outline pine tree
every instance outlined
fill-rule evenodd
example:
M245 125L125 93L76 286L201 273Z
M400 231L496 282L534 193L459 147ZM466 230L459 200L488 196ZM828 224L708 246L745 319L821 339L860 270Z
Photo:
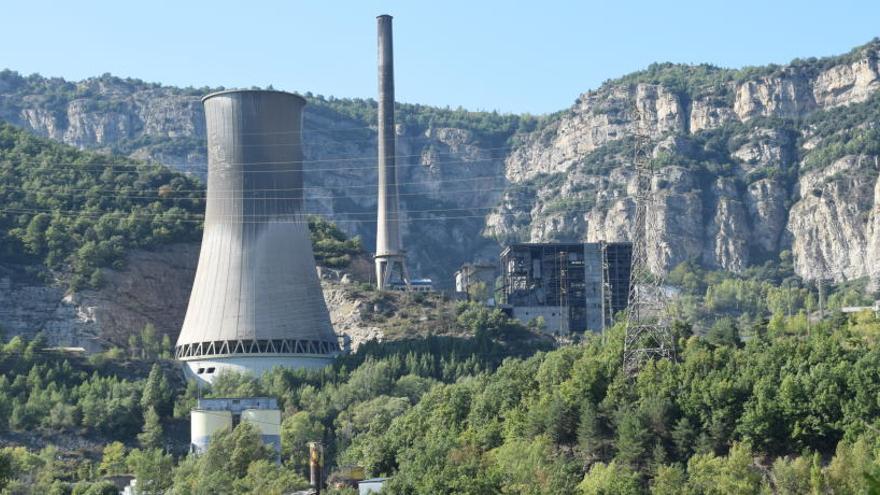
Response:
M163 444L163 431L158 414L154 408L149 408L145 414L145 423L142 431L137 438L141 445L146 449L153 449L162 448Z
M141 406L146 415L147 410L152 408L161 416L166 416L171 413L172 392L166 377L158 363L154 363L144 387L143 394L141 398Z
M161 353L160 357L163 359L170 359L173 357L172 352L172 346L170 338L167 334L163 334L161 345Z
M126 456L125 447L120 441L116 441L104 446L102 458L99 469L102 474L111 476L123 474L127 471L126 466Z

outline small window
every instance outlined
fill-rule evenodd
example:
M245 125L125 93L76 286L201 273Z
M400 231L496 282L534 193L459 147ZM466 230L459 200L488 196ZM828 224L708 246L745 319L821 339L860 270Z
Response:
M198 368L197 373L198 374L203 374L205 370L204 368Z
M211 367L207 369L206 373L209 374L213 374L215 370L215 368L213 367Z

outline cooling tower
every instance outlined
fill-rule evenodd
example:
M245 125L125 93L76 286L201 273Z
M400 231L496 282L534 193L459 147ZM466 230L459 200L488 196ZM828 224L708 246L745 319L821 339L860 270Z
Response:
M377 242L375 258L377 285L378 289L405 289L408 285L408 277L399 228L399 201L395 149L393 46L392 29L392 17L388 15L377 16L378 48L378 188L377 211Z
M210 383L223 370L245 371L259 374L278 365L288 367L322 367L332 361L339 351L319 282L307 225L302 216L303 194L301 128L304 99L296 95L274 91L224 91L203 97L207 126L208 166L207 203L200 257L187 312L174 353L192 376Z

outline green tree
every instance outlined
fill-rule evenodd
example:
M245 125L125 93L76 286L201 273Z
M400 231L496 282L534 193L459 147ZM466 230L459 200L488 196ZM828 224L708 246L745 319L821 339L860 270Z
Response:
M579 492L583 495L637 495L641 493L638 473L625 466L619 465L613 461L609 464L601 463L594 464L578 486Z
M740 342L739 331L735 321L729 317L724 317L717 320L711 327L706 336L707 340L712 343L719 346L725 345L728 346L737 346Z
M6 452L0 451L0 491L2 491L13 477L13 472L12 459L10 454Z
M794 495L816 493L811 485L811 456L800 456L794 458L780 457L775 460L772 465L772 472L776 493L780 495Z
M118 488L112 483L108 481L100 481L96 482L80 482L75 484L70 495L117 495L119 492Z
M615 459L620 464L637 468L646 460L651 436L644 419L637 409L628 408L618 413L617 422L617 437L615 441L616 453Z
M146 414L151 408L161 417L169 416L172 411L173 403L172 390L163 371L158 363L154 363L144 386L143 393L141 397L141 406Z
M106 445L103 450L102 460L98 469L102 474L111 476L123 474L127 471L126 460L126 452L124 444L118 441L114 441Z
M154 408L150 407L146 412L144 416L144 424L142 432L137 436L139 443L146 449L160 449L164 447L163 430L159 415Z
M242 493L276 495L282 495L308 488L309 484L306 480L291 470L264 459L260 459L249 464L246 476L234 481L234 493Z
M283 455L296 472L304 473L308 463L308 442L323 441L324 427L306 411L300 411L284 419L281 426L281 436Z
M253 478L247 479L252 464L262 461L274 463L275 451L263 443L259 432L254 426L247 423L241 423L233 430L222 430L214 435L206 452L199 456L190 456L186 461L182 462L174 476L175 493L194 494L235 493L235 486L258 484L261 480ZM272 472L273 478L261 481L280 480L278 484L283 484L283 480L295 480L296 478L280 472ZM258 473L266 474L266 468L255 467Z
M859 438L854 442L841 441L838 445L834 456L827 467L826 477L829 485L835 492L846 493L867 493L866 488L868 484L868 475L875 473L874 456L868 441L864 438Z
M747 495L760 493L763 487L761 471L754 465L752 455L748 448L742 444L734 444L727 457L718 457L711 454L697 454L688 461L689 486L697 493L709 495Z
M578 480L573 469L568 469L564 456L559 456L554 452L553 443L549 437L542 435L530 440L512 439L493 451L494 468L498 473L496 478L500 480L502 493L535 494L553 493L558 494L569 492Z
M163 495L172 485L172 471L174 463L171 455L163 453L161 449L148 449L144 450L134 449L129 454L127 461L130 471L137 479L137 495Z
M678 465L664 465L657 468L656 473L650 484L650 493L653 495L677 495L687 493L687 476L684 470Z

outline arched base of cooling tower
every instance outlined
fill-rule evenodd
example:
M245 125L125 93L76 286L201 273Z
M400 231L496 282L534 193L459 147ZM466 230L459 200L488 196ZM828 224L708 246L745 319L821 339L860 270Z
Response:
M319 356L303 355L301 356L254 356L188 360L181 362L187 379L194 379L203 383L211 384L220 374L227 372L246 373L256 376L261 375L277 366L295 369L320 369L333 363L336 355L323 355Z

